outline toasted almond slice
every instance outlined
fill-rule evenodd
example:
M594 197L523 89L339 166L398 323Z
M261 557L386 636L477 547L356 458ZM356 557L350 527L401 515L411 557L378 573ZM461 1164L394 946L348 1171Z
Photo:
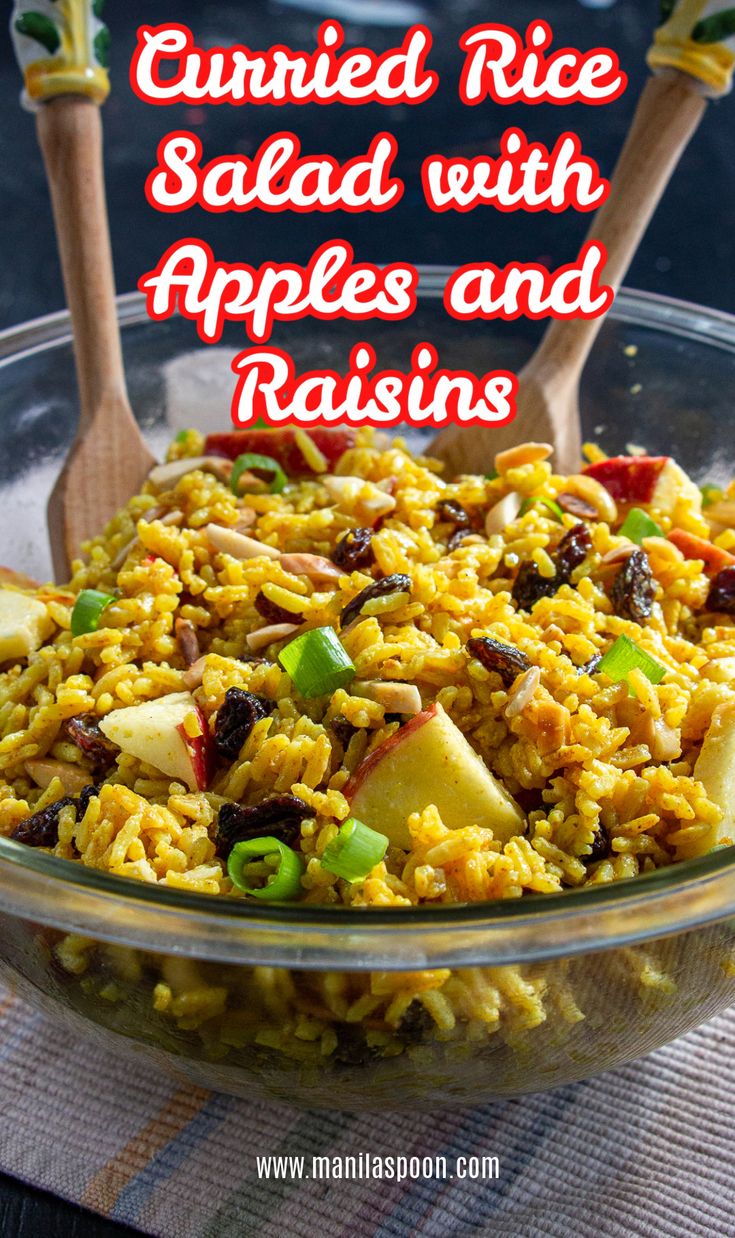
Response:
M557 495L557 501L562 510L581 519L588 520L596 520L598 516L597 509L590 503L578 495L570 494L565 492Z
M495 469L501 474L509 470L520 466L545 460L553 454L553 446L547 443L527 442L515 446L498 453L495 458Z
M93 781L89 772L72 763L61 761L51 758L33 758L25 761L25 769L31 779L40 787L46 789L54 778L58 777L61 781L66 794L77 795Z
M541 678L541 672L539 667L535 666L530 668L516 680L509 695L509 701L505 711L506 717L510 719L521 714L533 698L540 684Z
M250 650L254 652L266 647L274 642L288 637L300 631L300 625L285 623L266 626L246 635L246 641Z
M423 708L420 693L415 685L407 683L387 681L353 681L350 690L352 695L364 697L384 706L387 712L414 715L420 713Z
M342 574L339 568L331 561L323 557L307 553L292 553L281 555L281 565L285 571L297 575L304 575L315 582L326 581L338 581Z
M511 492L492 507L487 514L485 524L486 537L490 537L503 531L518 515L522 502L521 496L515 492Z
M631 543L617 547L607 552L600 560L601 564L609 565L618 564L627 561L636 549L636 544Z
M206 662L206 655L200 657L186 669L182 677L184 685L189 691L193 691L197 687L201 686Z
M200 650L196 628L190 620L179 617L175 621L175 630L178 647L188 668L192 666L200 659Z
M198 457L187 457L160 465L155 466L148 475L148 480L155 490L160 492L172 488L185 476L192 471L198 470L210 472L222 480L227 480L231 472L232 466L230 461L222 457L212 456L202 456Z
M271 559L280 559L280 552L273 547L227 527L209 523L204 530L208 540L215 549L232 557L239 560L246 560L264 556Z

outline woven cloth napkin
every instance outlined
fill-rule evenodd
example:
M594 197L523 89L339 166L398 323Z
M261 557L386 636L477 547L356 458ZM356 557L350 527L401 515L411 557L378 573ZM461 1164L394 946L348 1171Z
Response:
M735 1009L643 1060L597 1078L542 1095L432 1115L304 1113L275 1102L247 1102L177 1084L147 1067L144 1074L50 1021L6 991L0 990L0 1169L147 1233L172 1238L291 1238L333 1238L489 1234L520 1238L586 1236L623 1238L735 1234L732 1157L735 1110ZM499 1174L489 1180L301 1181L258 1177L256 1156L359 1154L445 1156L451 1171L458 1155L498 1156Z

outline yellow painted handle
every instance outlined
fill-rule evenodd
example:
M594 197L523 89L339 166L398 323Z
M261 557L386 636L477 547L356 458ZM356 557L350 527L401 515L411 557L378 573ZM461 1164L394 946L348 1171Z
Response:
M15 0L11 28L16 56L24 78L25 89L23 99L24 105L34 108L39 104L62 95L83 95L97 103L102 103L110 92L108 69L109 32L101 17L104 0Z
M662 0L663 21L656 33L654 43L648 54L648 63L654 71L675 68L702 82L704 93L710 97L719 97L731 91L735 69L735 0Z

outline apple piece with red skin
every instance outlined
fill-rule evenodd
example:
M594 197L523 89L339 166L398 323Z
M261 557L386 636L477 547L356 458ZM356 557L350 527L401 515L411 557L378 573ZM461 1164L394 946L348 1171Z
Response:
M582 472L601 483L618 503L646 505L666 515L673 515L680 498L693 499L697 508L701 508L701 494L698 488L670 456L619 456L600 461L587 466Z
M354 816L365 824L387 836L392 844L408 849L412 843L406 820L412 813L420 812L432 804L436 806L445 825L451 829L474 825L492 829L494 837L503 843L524 831L526 819L517 804L489 770L461 732L439 704L435 704L414 718L372 752L356 769L344 790Z
M314 476L314 471L307 462L296 439L296 427L284 428L243 430L209 434L206 439L204 451L208 455L221 455L234 461L239 455L252 453L266 455L277 461L290 479ZM333 472L342 455L356 443L355 429L338 427L333 428L315 427L306 431L314 444L323 455L327 464L327 471Z
M180 692L113 711L100 721L100 729L106 737L124 752L135 757L156 768L169 777L183 783L192 791L203 790L208 786L213 768L213 746L206 720L190 692ZM184 721L192 712L196 715L202 735L192 737L187 732Z

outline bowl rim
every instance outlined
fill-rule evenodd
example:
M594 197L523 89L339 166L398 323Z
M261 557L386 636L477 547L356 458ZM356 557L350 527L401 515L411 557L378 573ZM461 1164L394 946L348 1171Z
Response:
M395 970L534 962L617 947L690 930L735 915L735 847L722 847L702 857L628 880L554 894L527 895L522 899L442 906L357 909L320 905L270 906L141 883L88 868L0 837L0 911L26 920L135 947L228 963L326 969ZM664 296L622 288L608 317L735 353L735 315ZM65 309L0 331L0 366L71 342L70 316ZM142 294L134 292L116 298L121 328L150 324ZM439 298L453 267L419 266L421 299Z

